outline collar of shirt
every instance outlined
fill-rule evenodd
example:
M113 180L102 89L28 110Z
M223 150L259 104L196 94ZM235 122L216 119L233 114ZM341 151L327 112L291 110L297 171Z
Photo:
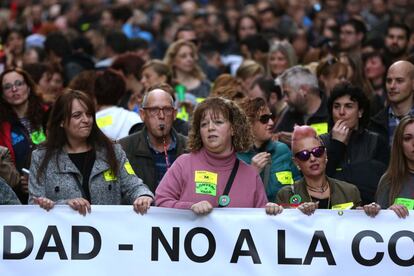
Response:
M171 142L168 147L167 151L170 151L175 149L176 147L176 140L175 136L171 134ZM148 143L149 148L154 152L157 153L162 153L156 149L155 148L151 143L150 139L149 138L147 134L146 139Z

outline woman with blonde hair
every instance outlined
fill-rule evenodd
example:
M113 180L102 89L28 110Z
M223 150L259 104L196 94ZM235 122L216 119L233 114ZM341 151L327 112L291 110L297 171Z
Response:
M188 143L191 153L182 155L174 162L161 181L156 191L156 206L185 209L191 209L194 213L201 215L209 213L216 207L236 207L257 208L266 207L266 212L270 214L279 214L283 209L274 203L268 203L262 181L254 168L237 159L236 153L245 151L251 146L252 137L246 116L236 104L229 100L214 97L207 99L198 105L194 112Z
M262 65L253 60L245 60L236 71L236 77L244 94L249 97L249 93L255 80L265 75L265 71Z
M276 41L271 45L268 56L267 69L268 75L275 78L283 73L287 69L293 66L297 65L297 58L295 50L291 44L287 41Z
M167 50L163 61L170 67L172 72L173 82L183 85L188 93L192 94L198 98L207 98L210 94L210 82L206 79L205 75L197 63L198 57L196 46L190 41L182 39L171 44Z

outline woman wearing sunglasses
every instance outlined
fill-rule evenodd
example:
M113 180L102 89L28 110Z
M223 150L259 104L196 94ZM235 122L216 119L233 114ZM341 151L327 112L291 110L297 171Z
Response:
M385 171L389 156L388 144L377 134L367 130L366 126L369 120L369 101L360 88L348 83L336 85L328 102L328 109L330 112L330 119L329 121L331 128L329 133L321 135L322 140L327 149L328 161L326 170L326 174L331 177L351 183L357 186L361 194L363 204L372 203L375 199L375 194L379 180Z
M407 116L401 120L394 133L394 137L391 152L391 159L387 170L379 182L376 198L383 208L387 208L394 211L400 218L404 218L409 215L409 210L414 210L414 117L410 116Z
M229 100L214 97L207 99L198 105L194 112L188 143L191 153L181 155L173 164L164 176L156 190L156 206L185 209L190 209L198 215L209 214L215 207L264 208L268 214L278 214L284 209L274 203L268 203L262 181L254 168L237 159L236 152L245 151L251 146L251 133L245 114L236 104Z
M360 193L356 186L342 181L327 177L325 171L327 160L326 150L321 140L317 135L315 130L308 126L295 126L292 137L292 150L294 154L294 161L301 171L304 177L292 185L283 187L278 193L277 198L277 203L293 207L297 207L304 213L308 215L312 214L316 209L334 209L338 210L353 209L359 207L361 203ZM380 206L375 203L363 206L364 211L370 216L374 216L380 211Z
M276 141L272 141L272 137L274 125L274 118L265 101L261 98L245 99L240 105L246 114L252 131L254 144L253 149L242 153L238 153L238 158L254 166L260 174L265 187L266 193L269 201L275 201L277 192L285 185L293 184L296 180L300 179L300 174L296 167L292 161L292 155L290 150L286 144Z

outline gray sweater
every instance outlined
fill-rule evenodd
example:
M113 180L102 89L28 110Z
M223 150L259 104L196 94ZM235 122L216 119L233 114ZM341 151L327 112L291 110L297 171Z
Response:
M105 151L102 149L96 149L96 158L91 173L89 181L89 185L91 200L91 204L98 205L109 205L132 204L137 197L145 195L153 197L153 195L146 185L134 173L124 152L119 144L115 144L114 148L119 165L119 170L115 176L110 173L110 166L105 160ZM33 197L45 197L54 201L58 204L66 204L67 200L71 199L84 197L84 193L82 187L82 175L75 165L70 159L67 153L61 150L56 154L52 156L44 171L38 182L37 175L42 160L46 151L43 149L33 150L30 170L29 185L29 204L33 204Z

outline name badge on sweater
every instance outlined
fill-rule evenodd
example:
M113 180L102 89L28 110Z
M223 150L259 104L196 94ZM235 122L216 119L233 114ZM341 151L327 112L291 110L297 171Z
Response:
M397 204L406 206L408 210L414 210L414 201L413 199L405 198L396 198L394 202L394 204Z
M126 168L127 173L131 175L135 175L135 172L132 167L130 163L131 162L126 162L124 165L125 170Z
M352 209L353 205L354 206L353 202L349 202L347 203L339 204L332 206L331 210L348 210Z
M195 190L197 194L204 194L214 196L218 195L217 194L217 173L215 173L207 171L195 171Z
M113 172L113 171L109 169L110 170L106 170L104 173L104 178L106 182L113 181L117 180L117 178Z

